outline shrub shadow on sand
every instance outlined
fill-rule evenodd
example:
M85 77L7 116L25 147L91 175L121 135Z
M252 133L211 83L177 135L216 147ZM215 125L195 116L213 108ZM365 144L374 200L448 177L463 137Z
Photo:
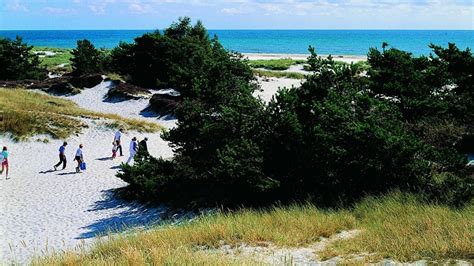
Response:
M118 190L112 189L110 190L102 191L105 195L105 199L98 201L87 211L90 212L98 212L115 210L120 209L120 211L113 214L109 217L95 221L95 222L87 226L80 228L87 230L75 239L85 239L103 236L112 233L119 233L128 230L139 228L144 228L158 224L169 223L178 223L184 220L188 220L195 216L194 212L188 212L180 210L172 210L167 207L148 204L143 204L139 202L131 202L120 198Z

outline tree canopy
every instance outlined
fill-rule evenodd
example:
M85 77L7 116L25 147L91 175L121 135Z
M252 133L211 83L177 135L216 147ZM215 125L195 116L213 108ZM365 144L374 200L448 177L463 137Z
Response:
M40 79L45 78L47 73L45 68L41 67L39 57L32 52L33 47L28 45L22 41L21 37L18 36L13 40L6 38L0 38L0 80L11 80Z

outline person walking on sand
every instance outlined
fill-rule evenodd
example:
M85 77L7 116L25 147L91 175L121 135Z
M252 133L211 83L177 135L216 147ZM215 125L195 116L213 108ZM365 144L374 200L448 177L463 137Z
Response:
M75 155L75 159L73 160L77 161L78 164L76 168L76 173L79 173L80 171L81 164L83 163L83 154L82 150L83 146L84 145L80 144L78 149L77 150Z
M131 140L129 148L130 155L126 163L129 164L134 158L138 150L138 147L137 138L135 137Z
M0 157L1 167L0 174L3 174L4 170L6 174L6 179L8 179L9 169L8 159L9 155L8 150L6 146L4 146L1 153L0 152Z
M116 141L113 142L112 153L112 160L114 160L116 158L118 146L118 142Z
M147 144L148 138L146 137L141 141L139 142L138 147L138 151L136 155L136 159L141 160L147 159L149 156L149 154Z
M118 146L117 149L120 153L120 156L123 156L121 141L122 133L123 133L123 129L121 128L115 133L114 142L116 142Z
M59 149L59 157L60 161L54 166L54 170L56 171L58 166L59 167L62 163L63 165L62 171L63 170L66 168L67 162L66 156L65 153L66 146L69 144L66 142L64 142L62 146Z

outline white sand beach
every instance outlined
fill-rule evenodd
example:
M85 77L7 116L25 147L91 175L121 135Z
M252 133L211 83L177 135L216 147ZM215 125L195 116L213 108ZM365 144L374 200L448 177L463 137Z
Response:
M48 143L36 141L46 136L37 136L25 142L15 142L9 136L1 135L0 146L8 146L10 153L10 179L6 180L4 175L0 176L0 209L2 216L0 223L0 264L12 262L26 263L34 256L39 256L47 252L73 248L83 243L89 244L99 235L115 229L120 231L126 228L139 228L159 222L166 208L150 207L117 199L112 193L114 189L126 186L125 182L115 177L121 163L126 161L128 154L128 145L131 138L135 136L141 141L145 136L149 138L148 145L150 153L154 156L172 157L172 150L159 134L142 134L135 132L127 132L123 135L124 143L124 157L119 157L113 162L110 158L114 131L105 127L98 122L85 120L89 126L81 135L67 139L69 144L67 148L68 166L64 171L52 171L54 165L58 160L58 149L63 140L52 140ZM94 88L85 90L80 94L66 98L75 102L81 107L100 112L117 114L126 117L158 122L166 128L172 128L176 122L172 117L159 118L149 113L141 112L148 105L148 99L107 102L104 98L110 84L104 81ZM261 80L263 91L258 93L267 102L279 87L297 85L301 81L272 78L266 81ZM75 163L72 156L80 143L84 144L84 157L89 169L79 174L74 173Z
M250 60L266 60L281 59L285 59L290 58L294 60L306 60L309 56L309 54L275 54L255 53L243 53L244 57ZM354 63L367 60L367 56L362 55L358 56L354 55L331 55L335 61L338 61L348 63ZM326 57L329 55L318 55L322 57Z

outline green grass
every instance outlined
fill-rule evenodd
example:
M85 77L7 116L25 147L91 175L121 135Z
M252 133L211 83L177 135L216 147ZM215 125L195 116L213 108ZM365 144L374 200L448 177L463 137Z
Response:
M451 259L473 260L474 219L473 204L458 210L426 203L412 196L396 193L382 198L369 198L356 205L353 209L337 210L323 210L309 204L258 210L246 209L228 213L219 213L201 217L193 221L178 226L164 225L151 230L110 236L109 240L100 239L90 251L66 252L34 260L34 265L92 265L149 264L153 265L174 264L178 265L195 264L217 265L228 264L247 264L255 258L217 256L217 252L208 251L219 247L223 244L234 246L241 244L247 244L253 246L265 246L271 243L278 247L305 247L316 242L322 237L328 237L343 230L360 229L359 235L354 238L335 242L320 254L327 258L338 255L347 256L364 252L374 253L365 260L377 262L384 258L389 258L400 261L412 261L427 257L431 260L445 261Z
M4 118L0 123L0 133L10 132L18 141L35 135L44 134L57 139L63 139L68 137L73 134L79 134L81 130L88 126L79 118L86 118L96 120L102 119L109 123L111 123L117 127L144 132L155 132L162 129L158 124L146 122L140 120L124 118L113 114L105 114L89 111L81 108L71 101L48 95L22 89L6 89L0 88L0 115Z
M253 71L255 75L262 77L273 77L280 78L299 79L305 79L305 75L301 73L292 72L272 71L266 70L254 69Z
M260 60L253 60L249 61L249 65L253 68L263 68L269 70L285 70L289 69L289 67L293 65L302 64L306 63L306 60L294 60L290 58L286 58L284 59L280 59Z
M361 229L362 233L354 239L339 241L331 245L324 253L324 257L329 258L338 255L350 256L352 254L359 254L363 252L374 253L368 259L376 262L386 258L393 258L401 262L406 262L424 259L439 261L451 259L457 259L474 260L474 206L473 202L463 209L453 209L443 206L424 203L411 195L395 194L390 196L379 198L369 198L358 204L352 212L358 222L357 227Z
M53 56L50 56L40 57L41 64L45 67L50 71L60 70L63 71L71 71L72 69L70 63L70 59L72 58L72 54L71 53L72 49L53 48L43 47L35 47L34 46L33 51L39 52L37 51L49 51L54 52L57 54ZM58 66L62 64L66 64L67 65L63 68L59 68Z

